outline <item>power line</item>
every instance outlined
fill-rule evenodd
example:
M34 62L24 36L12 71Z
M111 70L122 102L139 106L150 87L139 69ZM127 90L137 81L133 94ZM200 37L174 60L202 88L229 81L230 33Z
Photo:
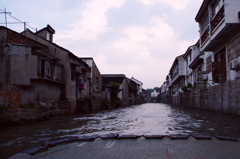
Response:
M22 21L15 17L11 15L11 12L7 12L6 9L5 7L4 10L0 9L0 11L3 11L1 12L0 13L1 14L5 14L5 23L0 23L1 24L5 24L7 28L7 24L12 24L23 23L24 25L24 31L26 29L26 25L27 26L32 29L36 31L37 29L38 28L34 28L27 24L29 22ZM7 22L7 16L9 16L18 21L19 22Z

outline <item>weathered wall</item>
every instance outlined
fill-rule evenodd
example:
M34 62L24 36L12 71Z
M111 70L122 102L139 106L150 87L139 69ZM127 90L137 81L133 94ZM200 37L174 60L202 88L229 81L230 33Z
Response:
M23 104L32 104L41 106L41 104L46 105L46 107L49 107L62 100L64 100L64 85L60 83L50 81L42 79L38 79L34 80L31 80L31 85L27 86L28 85L20 85L0 84L0 104L3 105L3 103L8 103L11 105L12 103L7 100L12 100L17 97L18 99L15 101L19 103L18 105Z
M37 74L37 57L31 54L31 47L29 47L18 45L11 45L9 49L5 49L5 50L1 56L0 65L1 72L0 73L0 82L14 84L30 85L30 80L28 79L35 77ZM18 70L23 70L21 71Z
M169 99L167 99L166 97L164 102L168 102L166 101L169 100L169 103L192 107L197 108L209 110L218 111L226 113L240 115L240 78L237 79L233 81L229 81L223 84L207 88L202 90L198 90L185 93L184 94L173 97L169 97Z
M122 92L121 90L122 94L122 106L129 106L129 92L127 79L126 78L123 80L122 87Z

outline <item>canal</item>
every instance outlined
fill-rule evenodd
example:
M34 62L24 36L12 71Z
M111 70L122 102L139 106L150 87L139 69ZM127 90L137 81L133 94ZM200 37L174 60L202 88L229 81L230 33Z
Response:
M159 135L182 134L220 135L225 136L240 137L240 118L236 116L225 115L217 112L212 112L186 107L182 107L159 103L147 103L144 104L110 110L103 111L96 113L57 118L32 124L3 128L0 131L0 158L7 158L17 153L30 148L39 146L46 142L52 141L71 136L82 136L103 135L110 134L133 135Z

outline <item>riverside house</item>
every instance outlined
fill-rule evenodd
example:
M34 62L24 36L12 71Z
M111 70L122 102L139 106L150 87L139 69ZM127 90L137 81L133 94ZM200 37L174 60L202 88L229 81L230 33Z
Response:
M240 115L239 95L240 97L240 28L240 1L226 0L204 0L195 18L196 22L198 22L199 26L200 39L196 44L189 47L183 56L183 57L186 62L186 75L181 77L183 77L184 83L173 83L171 74L162 85L162 90L161 95L164 102L172 103L201 108L220 111ZM173 91L173 88L186 88L186 84L190 86L184 91L181 89Z
M4 85L10 84L13 87L17 87L19 92L19 104L29 104L37 106L45 110L55 111L64 109L64 113L74 113L78 108L85 109L77 102L81 98L85 98L89 97L89 85L90 81L88 80L90 76L89 67L87 64L75 55L66 49L54 43L53 42L53 35L56 31L49 25L35 33L27 29L23 32L21 34L2 26L0 28L1 52L0 66L1 70L0 75L0 82Z
M105 98L110 97L110 101L111 103L115 103L115 106L128 106L129 104L129 94L128 81L129 79L123 74L102 74L102 81L103 91L105 95ZM118 84L118 88L115 88L114 84ZM118 98L118 99L116 98L117 96ZM109 93L111 94L106 94ZM115 94L116 92L116 96Z

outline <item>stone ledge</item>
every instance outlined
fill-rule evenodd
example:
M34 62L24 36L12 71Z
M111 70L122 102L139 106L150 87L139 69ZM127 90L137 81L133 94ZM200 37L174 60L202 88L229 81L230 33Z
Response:
M141 136L133 135L120 135L122 136L117 136L117 139L136 139Z
M145 135L142 137L145 137L147 139L161 139L166 136L162 135Z
M89 142L94 141L98 138L105 139L113 139L117 140L132 139L136 139L140 137L143 137L148 140L151 139L155 139L160 140L165 138L166 137L167 137L172 140L187 140L190 136L198 140L211 140L212 138L213 137L219 140L231 141L236 142L240 142L240 138L225 136L218 136L198 135L184 135L180 134L172 135L120 135L119 137L119 134L109 134L111 135L93 136L84 136L67 138L51 142L43 144L39 147L32 148L19 153L9 158L12 159L31 158L31 156L33 156L39 153L46 151L50 148L60 145L65 144L77 142Z
M99 137L102 139L116 139L117 138L119 134L109 134L111 135L105 135Z
M168 137L171 139L188 139L189 135L184 135L178 134L180 135L169 135Z

